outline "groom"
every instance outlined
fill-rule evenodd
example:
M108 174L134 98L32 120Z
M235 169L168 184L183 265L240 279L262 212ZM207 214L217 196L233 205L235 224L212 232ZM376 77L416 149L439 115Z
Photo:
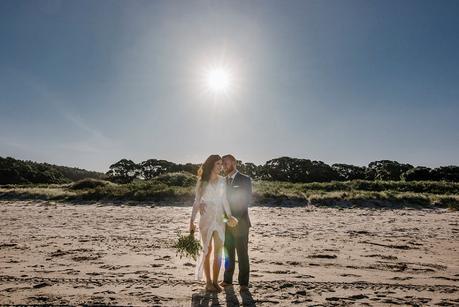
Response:
M226 226L224 247L226 252L224 279L221 285L222 287L232 285L235 266L235 253L237 253L239 268L238 280L240 287L240 291L247 291L249 283L249 269L248 246L248 241L249 229L251 225L248 212L248 208L252 195L252 187L251 178L239 172L236 167L237 161L233 155L229 154L222 157L223 163L223 168L226 175L227 193L227 197L230 207L233 216L238 219L238 223L236 227L230 227ZM205 205L203 202L200 207L202 213L205 209Z

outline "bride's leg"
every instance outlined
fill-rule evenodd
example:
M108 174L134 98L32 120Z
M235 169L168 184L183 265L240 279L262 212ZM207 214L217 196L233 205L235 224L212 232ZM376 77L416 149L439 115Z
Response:
M219 286L218 282L218 279L221 266L222 258L222 253L223 243L220 238L217 232L215 231L212 236L213 237L214 245L214 249L213 270L213 283L217 290L221 291L223 289Z
M206 279L206 290L213 291L215 291L216 290L212 282L210 270L210 256L212 252L212 240L209 240L209 244L207 253L205 256L203 266Z

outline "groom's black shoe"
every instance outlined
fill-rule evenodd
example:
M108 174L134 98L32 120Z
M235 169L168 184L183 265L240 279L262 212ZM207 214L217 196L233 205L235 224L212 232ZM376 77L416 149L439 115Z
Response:
M224 281L223 280L220 284L221 287L225 287L232 286L232 284L231 283L227 283Z

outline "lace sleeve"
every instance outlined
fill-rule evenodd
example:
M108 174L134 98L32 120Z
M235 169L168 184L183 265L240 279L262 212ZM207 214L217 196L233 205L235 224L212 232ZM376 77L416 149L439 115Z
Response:
M192 210L190 223L193 223L195 220L199 207L199 205L201 197L199 190L200 181L198 179L198 181L195 188L195 198L193 204Z

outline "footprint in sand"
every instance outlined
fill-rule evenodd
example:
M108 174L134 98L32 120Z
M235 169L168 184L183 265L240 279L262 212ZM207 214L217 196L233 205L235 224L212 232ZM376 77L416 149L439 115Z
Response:
M308 258L312 258L327 259L336 259L337 257L336 255L326 254L312 254L314 255L309 255Z
M345 277L361 277L361 275L349 273L344 273L346 274L340 274L340 276Z

